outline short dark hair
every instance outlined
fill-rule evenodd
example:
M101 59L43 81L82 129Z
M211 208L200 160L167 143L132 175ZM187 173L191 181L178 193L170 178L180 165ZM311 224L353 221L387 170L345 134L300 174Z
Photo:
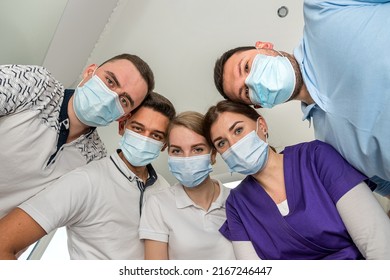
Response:
M118 55L111 58L102 63L99 67L109 62L112 62L118 60L127 60L131 62L136 68L140 73L142 77L145 81L147 84L148 89L148 93L149 93L154 90L155 84L154 75L151 69L147 63L139 57L136 55L125 53Z
M255 121L260 117L262 117L254 108L248 105L240 103L227 100L219 101L216 105L210 107L205 115L204 122L204 130L203 132L204 136L212 148L215 146L213 145L210 133L211 127L216 121L221 113L228 112L240 114L245 116Z
M224 53L221 57L216 60L214 68L214 82L217 89L222 96L226 99L228 99L228 98L224 91L223 86L223 71L226 61L234 54L238 52L243 51L250 50L256 48L253 46L243 46L241 47L237 47L229 50Z
M176 115L176 112L174 106L167 98L160 94L152 91L147 96L143 101L140 106L133 110L131 114L135 114L141 107L145 107L150 108L155 111L160 113L167 117L171 122Z

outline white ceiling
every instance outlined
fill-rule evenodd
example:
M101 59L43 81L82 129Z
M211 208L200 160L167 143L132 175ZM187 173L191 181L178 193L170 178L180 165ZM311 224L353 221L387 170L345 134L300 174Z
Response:
M85 66L91 63L100 63L114 55L125 52L136 54L146 60L154 71L157 91L171 99L179 112L186 110L196 110L204 114L208 107L221 99L213 84L213 68L216 58L226 50L241 45L253 45L257 40L272 41L277 49L291 52L299 42L303 27L302 0L115 0L0 0L0 29L2 36L0 47L0 64L12 63L45 65L65 86L76 85L79 76ZM270 110L260 110L268 122L270 133L270 144L281 150L286 146L314 138L312 129L307 122L302 122L299 102L291 102ZM110 153L114 151L118 144L117 125L113 124L108 127L98 129ZM172 183L176 181L168 170L166 152L155 163L155 168ZM219 157L212 175L221 175L224 181L230 179L225 165ZM282 6L286 6L289 12L286 18L280 18L276 11Z
M2 0L0 3L0 32L2 39L0 55L0 64L35 64L42 65L44 59L61 17L68 0L58 0L54 1L48 0L36 0L32 1L24 0Z

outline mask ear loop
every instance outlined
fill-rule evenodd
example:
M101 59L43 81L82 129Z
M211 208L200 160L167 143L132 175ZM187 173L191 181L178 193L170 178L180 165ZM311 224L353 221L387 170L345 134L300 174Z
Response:
M77 89L79 87L82 82L83 82L85 78L83 78L78 84L76 87ZM92 76L94 76L96 71L99 66L97 66L93 71Z
M281 57L285 57L280 51L276 50L275 50Z

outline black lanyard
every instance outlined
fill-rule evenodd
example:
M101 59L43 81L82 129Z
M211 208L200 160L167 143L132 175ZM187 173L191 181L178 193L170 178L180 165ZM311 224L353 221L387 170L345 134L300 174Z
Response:
M134 176L137 184L137 186L140 191L139 209L139 212L141 216L143 200L144 192L146 188L144 183L140 180L139 180L137 176ZM127 180L129 180L129 182L131 182L135 179L131 179L133 178L127 176L119 167L115 162L111 156L110 157L111 161L113 162L116 167Z

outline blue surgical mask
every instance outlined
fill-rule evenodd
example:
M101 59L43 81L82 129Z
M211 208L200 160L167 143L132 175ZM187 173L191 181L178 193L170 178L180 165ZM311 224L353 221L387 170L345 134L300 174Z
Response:
M133 130L126 129L121 139L119 144L123 154L129 163L134 166L145 166L150 163L157 158L164 144L163 142L155 140L132 131Z
M292 96L295 86L296 79L294 70L290 62L287 57L279 56L271 56L259 54L253 60L250 72L245 81L245 83L249 89L249 97L254 105L259 105L265 108L271 108L276 105L284 103Z
M268 143L265 142L258 136L256 131L252 131L245 136L223 153L221 156L226 163L229 167L230 172L235 172L246 175L252 175L258 172L264 168L268 159L269 148L268 147Z
M97 75L93 75L91 79L87 81L84 85L75 89L73 101L74 110L77 117L82 123L92 127L105 126L116 120L125 113L119 99L119 95L112 91L111 91Z
M168 156L168 162L169 170L182 185L189 188L198 186L207 178L209 174L212 170L211 161L211 157L209 153L204 155L187 157L178 157Z

